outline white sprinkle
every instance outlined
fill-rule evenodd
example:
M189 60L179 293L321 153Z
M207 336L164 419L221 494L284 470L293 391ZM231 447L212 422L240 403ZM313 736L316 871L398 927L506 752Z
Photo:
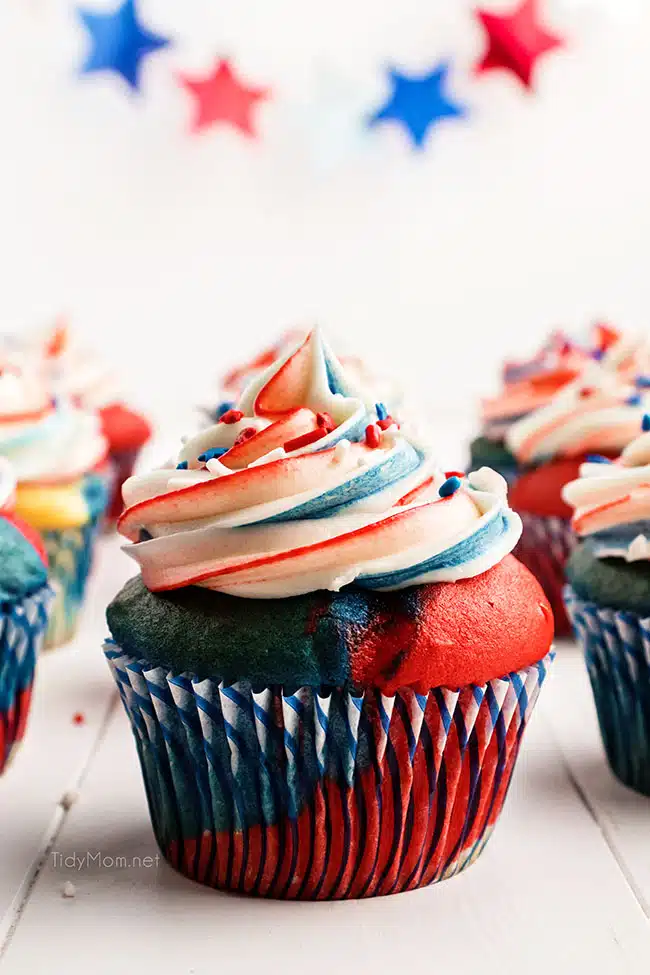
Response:
M643 534L639 534L634 539L629 546L626 555L626 561L631 562L650 559L650 542Z
M207 460L206 466L209 472L216 475L221 476L232 473L232 471L228 468L216 457Z
M504 499L507 497L507 483L503 477L499 473L488 467L481 467L479 470L471 473L468 478L469 485L472 489L488 493L492 493Z
M333 463L340 463L347 455L351 445L349 440L343 439L336 443L332 459Z
M77 790L72 789L65 792L62 797L60 801L60 805L67 811L78 801L80 794Z
M286 453L283 447L279 447L272 450L253 461L248 466L249 468L263 465L282 458L286 456Z
M74 898L76 895L76 887L71 881L66 881L62 888L62 896L65 898Z

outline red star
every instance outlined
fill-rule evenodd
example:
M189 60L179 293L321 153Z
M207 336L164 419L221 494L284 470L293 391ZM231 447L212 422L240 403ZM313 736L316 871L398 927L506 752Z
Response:
M214 71L204 79L192 79L182 75L179 79L196 100L196 111L191 127L192 131L196 132L217 123L225 123L233 126L249 136L255 136L251 115L253 107L256 102L268 96L268 90L263 88L248 87L239 81L234 75L229 61L224 59L218 62Z
M532 75L537 59L550 50L563 46L563 39L547 31L536 21L537 7L537 0L523 0L520 6L510 14L501 16L482 10L476 11L487 33L488 47L476 70L478 74L498 67L513 72L528 88L532 87Z

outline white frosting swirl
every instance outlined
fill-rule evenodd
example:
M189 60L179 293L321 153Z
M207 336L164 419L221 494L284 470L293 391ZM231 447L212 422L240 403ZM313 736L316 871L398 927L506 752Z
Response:
M140 564L145 584L154 591L195 584L245 597L279 598L321 589L337 590L350 582L373 589L396 589L421 583L458 580L484 573L512 550L521 533L521 521L507 506L505 480L485 467L467 478L446 476L437 469L428 446L385 415L385 409L350 380L316 330L253 381L243 392L237 411L185 443L175 464L129 480L124 486L125 511L117 527L135 543L125 550Z

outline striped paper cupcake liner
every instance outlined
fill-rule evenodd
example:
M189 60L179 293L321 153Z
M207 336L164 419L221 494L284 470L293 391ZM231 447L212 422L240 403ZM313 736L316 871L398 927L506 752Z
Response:
M0 774L4 770L15 748L24 735L30 703L36 661L45 633L52 596L50 587L44 587L33 595L17 603L4 604L0 611Z
M625 784L646 795L650 795L650 618L642 618L632 613L604 608L579 598L570 586L565 587L566 604L578 639L583 645L605 750L612 771Z
M411 890L456 874L476 859L488 840L505 798L524 730L552 658L551 653L536 665L482 685L453 690L438 688L423 696L407 689L390 698L372 690L358 697L337 688L325 694L306 686L289 695L277 687L255 690L246 681L230 685L150 667L109 641L104 648L132 727L142 768L154 832L164 857L183 874L208 886L255 896L305 900L357 898Z
M45 641L45 649L52 649L70 641L76 633L80 611L83 604L95 541L100 529L102 516L96 516L82 527L42 532L49 561L49 582L54 594L54 598Z
M566 613L563 595L563 590L565 583L565 567L569 557L575 546L575 539L571 527L570 520L552 516L538 516L519 511L523 526L523 532L520 540L513 553L532 573L540 583L551 606L555 620L555 632L557 636L566 636L571 634L571 624Z

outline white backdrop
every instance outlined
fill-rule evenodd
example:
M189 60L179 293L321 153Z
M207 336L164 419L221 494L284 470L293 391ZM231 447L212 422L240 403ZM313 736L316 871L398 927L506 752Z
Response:
M580 328L599 315L636 329L650 323L650 277L648 273L650 140L650 17L632 0L546 0L547 23L568 37L569 48L543 59L534 97L499 71L475 80L469 73L483 46L468 0L332 0L326 5L294 0L140 0L141 17L150 28L175 37L175 45L147 61L142 94L131 97L118 78L76 77L86 44L70 0L2 0L0 7L0 319L6 330L42 324L62 311L124 372L127 384L158 414L197 399L222 369L286 326L317 321L355 347L403 372L411 386L438 407L462 406L490 385L502 355L525 350L557 323ZM472 109L471 119L443 123L424 154L413 154L401 132L384 127L370 141L369 149L325 170L312 157L299 125L321 72L348 86L351 101L371 111L386 95L384 64L422 71L446 55L454 58L451 90ZM194 138L187 133L191 105L174 72L206 73L217 55L229 56L247 83L271 86L275 96L258 110L260 141L252 142L231 131L211 129ZM508 9L513 3L484 0L492 10ZM87 0L86 6L109 8L115 1Z

